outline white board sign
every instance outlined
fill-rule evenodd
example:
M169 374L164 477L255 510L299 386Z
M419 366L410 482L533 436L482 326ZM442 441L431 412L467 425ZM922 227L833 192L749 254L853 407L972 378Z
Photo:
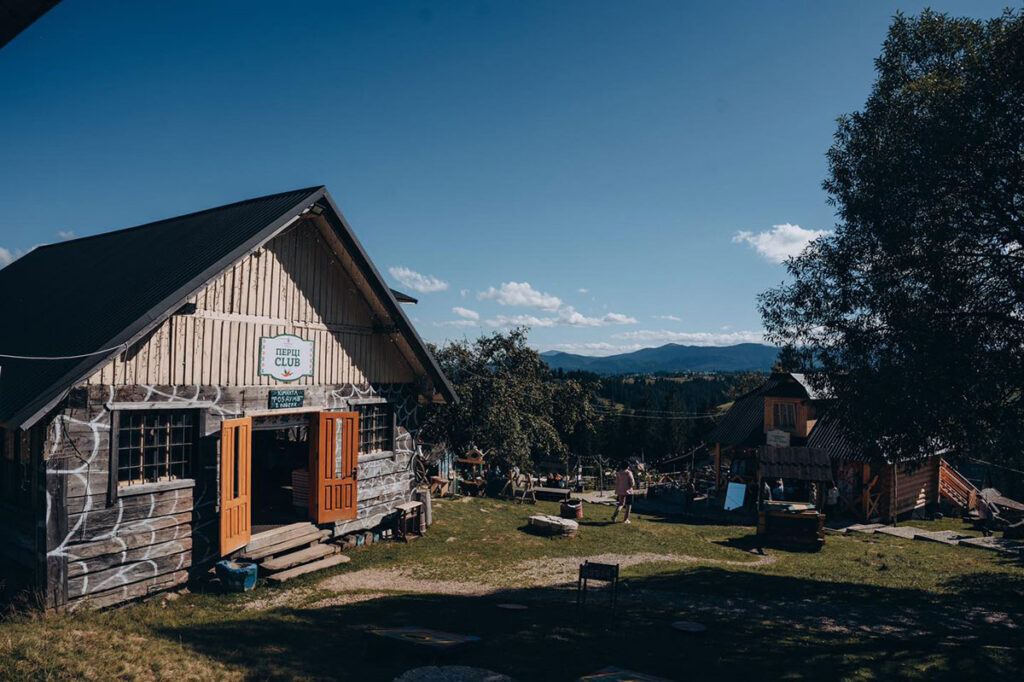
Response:
M769 430L766 435L766 445L773 447L790 447L790 432L779 430Z
M285 334L272 337L260 337L259 375L270 376L278 380L290 382L313 374L314 352L314 342L305 340L297 336Z
M735 482L729 482L724 507L726 511L738 509L742 507L744 502L746 490L746 484Z

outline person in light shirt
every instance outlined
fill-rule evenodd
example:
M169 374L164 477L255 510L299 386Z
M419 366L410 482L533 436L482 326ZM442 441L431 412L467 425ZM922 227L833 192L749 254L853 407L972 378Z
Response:
M633 488L635 481L633 474L629 467L628 462L623 461L620 465L616 473L615 480L615 492L617 500L617 505L611 520L614 524L620 510L625 509L625 514L623 523L627 524L631 523L630 518L630 514L633 501Z

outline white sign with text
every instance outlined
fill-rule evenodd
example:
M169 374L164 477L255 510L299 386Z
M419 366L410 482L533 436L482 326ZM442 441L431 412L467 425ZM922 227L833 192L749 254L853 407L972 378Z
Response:
M305 340L297 336L285 334L272 337L261 337L260 342L259 374L272 377L281 381L293 381L305 376L313 375L314 351L314 342Z

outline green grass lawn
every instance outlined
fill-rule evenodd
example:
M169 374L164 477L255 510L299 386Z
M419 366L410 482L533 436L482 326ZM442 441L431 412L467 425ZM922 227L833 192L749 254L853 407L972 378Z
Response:
M829 534L825 548L818 553L751 552L750 527L686 524L656 516L635 516L631 526L606 524L611 509L587 504L579 538L547 539L523 532L529 514L555 511L557 505L520 506L492 500L468 499L436 502L435 521L427 536L410 544L380 544L350 552L352 563L274 588L264 584L248 595L192 594L102 613L12 616L0 624L0 679L324 679L389 680L412 667L447 662L485 667L523 680L570 680L611 664L679 680L752 677L775 679L1016 679L1023 661L1024 571L1020 564L978 550L879 536ZM576 610L574 589L565 585L579 557L614 555L626 563L618 610L612 615L606 593L595 593L585 609ZM366 626L415 625L480 636L481 641L444 655L367 634ZM680 619L702 621L709 629L702 635L687 635L669 626ZM377 580L344 593L337 586L361 575ZM524 612L498 609L502 601L528 605ZM923 527L959 527L959 521L916 523ZM488 588L475 596L461 591L466 585Z

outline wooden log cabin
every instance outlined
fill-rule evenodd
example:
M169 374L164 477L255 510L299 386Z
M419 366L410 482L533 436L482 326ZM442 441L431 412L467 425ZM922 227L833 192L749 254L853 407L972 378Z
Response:
M0 527L0 557L9 583L34 583L50 608L111 605L182 585L220 558L244 549L254 530L305 520L338 535L375 526L412 495L416 435L424 404L456 399L452 388L401 308L400 300L413 300L389 290L324 186L268 196L114 232L40 247L0 271L0 294L7 320L0 330L0 503L6 521Z
M825 451L832 463L832 480L839 492L841 504L861 520L891 520L938 503L941 497L957 507L971 508L969 485L938 453L913 461L892 462L881 453L860 453L848 444L841 425L828 410L830 397L816 390L804 375L796 373L773 373L762 385L738 398L705 439L713 448L716 483L721 489L727 481L755 482L759 448L806 448Z

